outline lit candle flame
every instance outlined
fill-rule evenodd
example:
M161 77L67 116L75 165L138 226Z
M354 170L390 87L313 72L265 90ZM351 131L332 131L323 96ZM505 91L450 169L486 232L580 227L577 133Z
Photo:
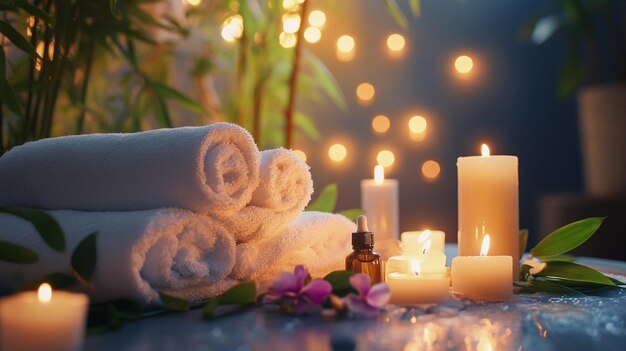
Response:
M424 245L422 252L423 254L427 254L425 253L430 249L432 240L428 240Z
M421 269L419 262L415 259L412 259L410 260L411 264L411 269L416 276L419 276Z
M490 156L490 150L487 144L482 144L481 149L481 153L483 157L487 157Z
M429 229L425 229L418 237L418 243L421 243L429 239L431 235L431 231Z
M480 338L479 342L476 347L476 350L479 351L493 351L493 347L488 337L487 337L484 336Z
M486 256L488 253L490 246L490 237L487 233L483 239L482 246L481 244L480 256Z
M51 285L47 283L42 283L38 289L38 300L43 303L47 303L51 300L52 296L52 290Z
M384 181L384 169L382 165L376 165L374 169L374 176L375 184L382 184Z

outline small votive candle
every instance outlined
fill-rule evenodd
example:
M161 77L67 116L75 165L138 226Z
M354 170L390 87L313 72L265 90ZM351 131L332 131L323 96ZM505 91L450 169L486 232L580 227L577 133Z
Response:
M452 290L455 295L479 301L505 301L510 299L513 291L512 284L512 266L513 264L511 256L487 256L490 240L489 235L485 235L481 251L481 256L459 256L454 258L452 262L451 272Z
M38 292L31 291L12 295L0 301L0 349L7 351L33 351L37 350L56 351L81 350L85 332L86 313L89 301L86 295L61 291L53 291L48 283L44 283L39 288Z
M391 272L387 274L386 281L391 291L391 296L390 303L397 305L429 304L442 302L449 298L449 281L445 271L441 274L420 274L419 262L414 259L410 261L415 273L397 272Z

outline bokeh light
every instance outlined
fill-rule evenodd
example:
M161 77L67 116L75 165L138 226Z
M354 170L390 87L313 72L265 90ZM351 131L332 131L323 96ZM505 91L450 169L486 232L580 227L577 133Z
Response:
M294 149L293 151L295 155L301 159L305 162L307 161L307 156L305 152L301 150L297 149Z
M283 31L290 34L296 33L300 27L301 20L299 15L297 14L286 14L282 16L283 27Z
M279 36L279 44L284 48L291 48L295 46L297 42L297 38L295 34L291 33L281 32Z
M202 0L184 0L184 2L192 6L197 6L201 4Z
M283 0L282 5L284 10L289 11L293 11L297 9L301 2L297 0Z
M388 131L390 127L390 122L389 118L383 115L376 115L372 120L372 128L378 133L384 133Z
M323 27L326 21L326 16L324 12L320 10L314 10L309 14L308 19L309 24L312 26L320 28Z
M393 152L389 150L383 150L379 151L376 157L377 163L381 165L386 168L387 168L393 165L395 161L395 156Z
M439 176L440 172L440 164L437 162L433 160L426 160L422 165L421 170L424 177L430 180L434 180L435 179Z
M465 74L470 73L473 67L473 61L471 57L465 55L461 55L456 58L454 65L457 71L462 74Z
M304 33L304 37L307 42L312 43L318 43L321 38L321 32L319 28L315 27L309 27L305 29Z
M408 124L410 132L412 133L416 133L417 134L425 132L425 131L427 127L427 123L426 119L422 116L416 115L417 116L412 116L409 120Z
M398 53L402 51L404 48L406 43L405 39L402 35L395 33L388 36L386 43L390 51Z
M365 82L358 85L356 90L356 94L359 100L364 103L368 103L372 101L375 95L375 89L373 85L369 83Z
M243 30L244 28L243 23L243 19L240 15L236 14L229 17L222 23L221 34L222 38L227 42L231 43L240 38L243 34Z
M347 53L353 51L355 47L355 41L351 36L347 35L342 35L337 41L337 47L339 51Z
M337 143L330 146L329 151L328 149L328 154L331 160L335 162L340 162L344 160L346 158L347 154L347 150L345 146L341 144Z

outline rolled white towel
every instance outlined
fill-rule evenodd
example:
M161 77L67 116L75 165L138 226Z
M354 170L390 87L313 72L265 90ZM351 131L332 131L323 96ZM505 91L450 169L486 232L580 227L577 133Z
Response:
M259 241L279 232L297 217L304 209L309 202L313 191L313 183L308 165L292 151L282 148L262 151L260 155L260 184L253 193L251 202L239 212L230 213L222 217L235 234L237 242L247 242L252 240Z
M160 209L129 212L100 212L54 211L49 212L61 225L67 241L66 253L59 253L48 247L29 222L11 215L0 214L0 240L20 245L35 251L39 256L39 260L31 264L17 264L0 261L0 290L11 290L11 284L16 275L29 284L51 273L70 271L70 256L77 245L92 232L97 231L97 243L96 268L90 282L96 290L88 292L94 301L103 301L125 298L146 304L157 302L159 291L190 300L197 301L220 294L234 282L226 278L234 265L235 247L233 236L217 222L207 217L176 209Z
M246 130L234 124L217 123L203 127L188 127L169 129L162 129L130 134L90 134L46 139L28 143L13 149L0 158L0 206L97 211L123 211L175 207L201 212L222 212L239 210L249 202L259 182L259 153L253 139Z
M321 277L334 270L345 269L345 258L351 251L351 233L356 230L356 225L342 215L307 211L300 215L280 233L270 239L257 243L244 243L236 245L236 263L231 274L231 278L254 280L263 283L273 280L278 273L284 271L292 271L295 265L302 264L306 266L313 277Z

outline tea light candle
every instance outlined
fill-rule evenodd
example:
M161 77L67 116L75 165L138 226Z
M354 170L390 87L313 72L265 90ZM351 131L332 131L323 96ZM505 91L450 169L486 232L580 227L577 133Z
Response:
M430 247L428 251L437 252L444 252L445 242L445 233L442 231L426 229L422 231L411 231L403 232L401 235L402 246L404 251L409 252L420 252L424 251L424 245L430 240Z
M370 227L376 234L377 242L383 242L399 238L399 212L398 189L398 181L394 179L385 179L383 166L377 165L374 171L374 179L361 180L361 207L367 216Z
M421 274L419 262L415 259L410 259L411 272L391 272L386 275L386 281L391 291L390 303L397 305L407 305L436 303L441 302L449 298L449 281L444 268L442 273L438 274Z
M39 287L38 292L31 291L10 296L0 301L0 349L7 351L18 350L22 351L37 350L55 351L80 350L84 339L88 299L86 295L61 291L53 292L49 284L45 283Z
M513 261L511 256L487 256L490 245L490 237L487 233L483 240L480 256L459 256L454 258L452 262L451 274L452 288L453 293L465 297L475 300L484 301L504 301L510 299L513 291L511 278Z
M512 269L511 278L516 280L519 273L519 230L518 207L518 158L514 156L490 155L489 147L483 143L482 150L482 156L464 157L459 157L457 161L458 173L458 240L459 256L478 256L480 250L482 238L488 233L492 236L493 242L490 252L494 255L512 256Z

